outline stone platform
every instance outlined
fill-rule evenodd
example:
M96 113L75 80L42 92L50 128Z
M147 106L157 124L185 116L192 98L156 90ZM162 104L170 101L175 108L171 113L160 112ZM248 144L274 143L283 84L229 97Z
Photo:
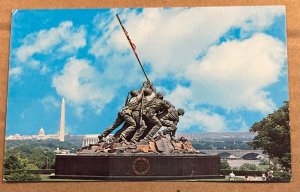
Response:
M86 154L78 154L56 155L55 168L55 175L52 175L51 178L66 179L81 179L104 180L171 180L194 179L204 179L223 178L225 177L220 175L220 157L218 156L198 154L166 154L136 153L134 154L108 154L104 155Z

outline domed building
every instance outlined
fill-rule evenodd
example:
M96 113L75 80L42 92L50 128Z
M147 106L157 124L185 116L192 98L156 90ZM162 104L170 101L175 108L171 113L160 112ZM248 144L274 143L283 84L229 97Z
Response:
M45 139L46 134L45 136L45 132L43 128L43 126L39 131L38 135L38 139Z

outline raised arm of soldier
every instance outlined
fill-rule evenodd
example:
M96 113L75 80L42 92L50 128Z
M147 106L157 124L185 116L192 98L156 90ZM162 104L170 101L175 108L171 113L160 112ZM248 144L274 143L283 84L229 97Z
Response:
M141 101L143 97L144 91L145 88L143 86L142 88L136 97L137 101L140 102Z

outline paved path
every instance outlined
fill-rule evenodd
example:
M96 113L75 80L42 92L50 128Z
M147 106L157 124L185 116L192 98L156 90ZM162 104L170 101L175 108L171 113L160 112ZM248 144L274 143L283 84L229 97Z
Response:
M262 177L256 177L256 180L255 180L253 176L249 176L249 182L253 181L259 181L263 182L263 181ZM236 180L239 181L245 180L245 176L236 176ZM226 178L227 179L229 180L227 175Z

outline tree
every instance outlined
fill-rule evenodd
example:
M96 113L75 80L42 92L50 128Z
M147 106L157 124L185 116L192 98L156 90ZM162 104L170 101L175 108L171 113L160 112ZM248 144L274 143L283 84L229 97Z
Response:
M245 163L244 164L240 166L239 170L244 171L246 171L257 170L257 166L255 164Z
M4 175L4 179L8 181L37 181L41 180L40 176L38 175L32 174L27 172L25 169L36 169L37 167L31 164L27 164L28 160L27 159L23 159L18 155L20 154L15 154L11 153L5 158L4 165L5 170L9 170L11 172L8 174Z
M220 165L221 169L231 169L231 166L229 164L227 160L221 160L221 164Z
M263 149L266 154L268 154L270 159L277 159L281 165L287 168L291 168L291 155L290 136L289 113L289 103L284 101L284 105L276 111L269 115L259 122L254 123L250 130L253 133L257 133L250 145L254 147L254 149L260 148Z
M266 159L261 159L259 165L269 165L269 161Z
M19 156L15 154L11 154L5 158L4 163L4 168L8 170L11 170L24 169L26 165L25 164Z
M4 179L7 181L40 181L41 179L41 177L39 175L27 173L26 171L21 171L23 172L18 172L7 175L4 175Z

